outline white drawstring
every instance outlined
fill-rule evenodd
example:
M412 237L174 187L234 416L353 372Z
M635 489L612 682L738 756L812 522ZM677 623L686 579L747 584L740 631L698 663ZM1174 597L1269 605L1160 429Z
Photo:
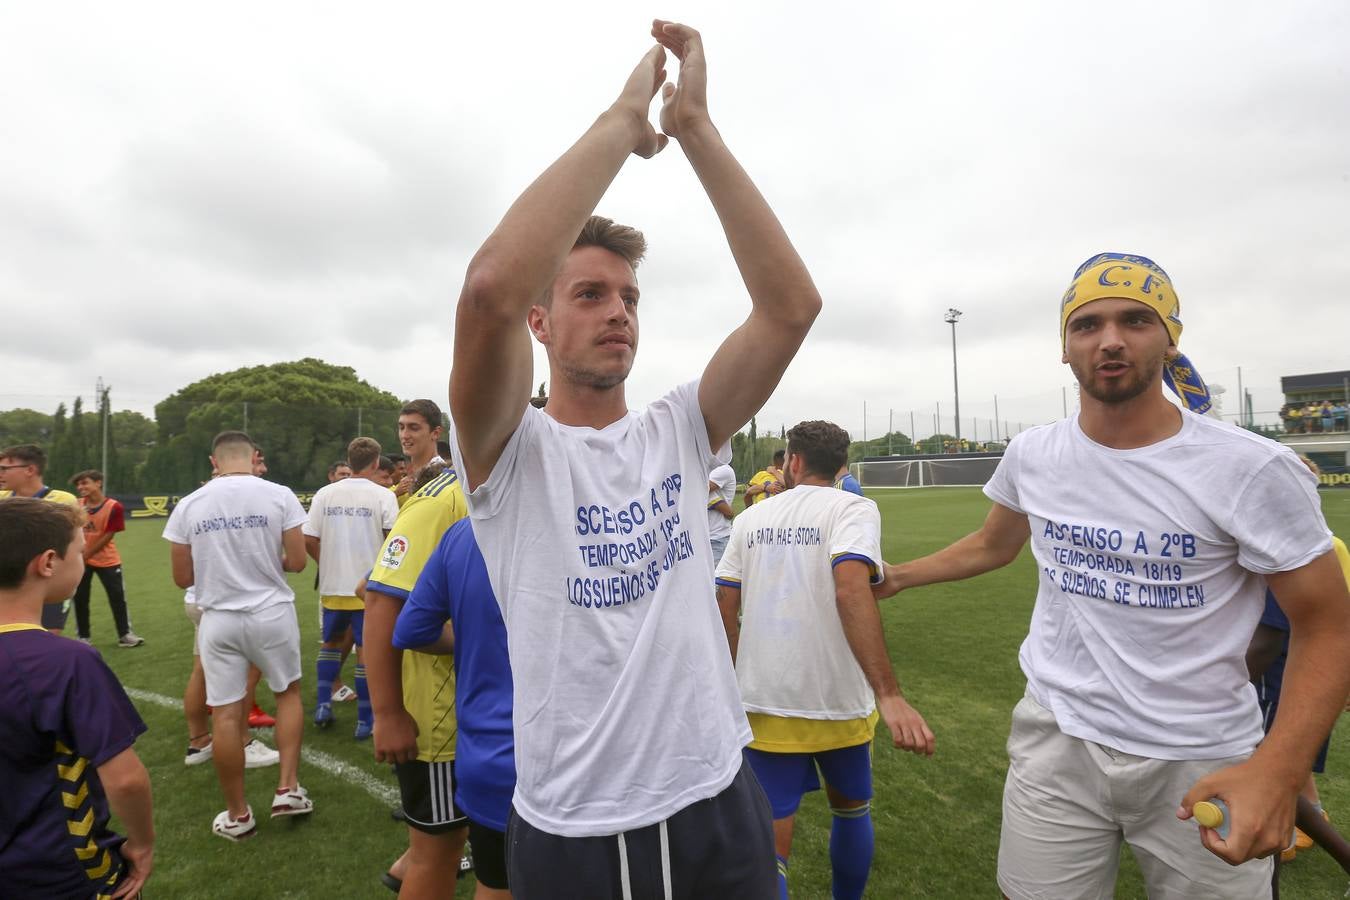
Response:
M620 859L620 867L621 887L623 900L632 900L632 894L629 871L626 842L625 837L623 833L617 834Z
M669 839L666 820L661 820L659 827L661 861L664 895L665 900L673 900L673 896L670 866Z

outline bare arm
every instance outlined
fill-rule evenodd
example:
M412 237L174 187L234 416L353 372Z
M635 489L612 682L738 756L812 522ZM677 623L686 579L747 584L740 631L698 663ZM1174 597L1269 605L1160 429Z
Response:
M119 851L128 864L129 872L116 891L115 897L136 897L152 871L155 837L153 824L151 782L147 771L132 748L128 748L96 768L112 813L118 818L128 838Z
M734 511L730 504L722 500L708 508L721 514L724 518L729 519L734 518Z
M416 758L418 728L404 705L401 674L402 652L393 646L392 639L395 624L404 601L367 586L365 598L364 655L368 686L375 718L374 747L377 762L409 762Z
M305 552L317 563L320 561L320 546L321 542L320 538L314 536L304 535Z
M868 582L869 569L863 561L851 559L839 563L834 568L836 603L844 633L855 658L874 692L879 712L891 732L896 747L927 756L933 755L935 739L921 715L908 704L900 690L887 650L878 606Z
M619 98L566 153L537 178L514 203L470 263L457 307L453 363L450 381L450 403L470 489L479 486L490 473L532 394L532 352L525 324L526 314L545 295L586 221L631 152L651 157L666 143L647 121L648 106L664 79L664 49L653 46L632 73Z
M995 502L979 530L928 556L898 565L884 564L884 582L871 588L877 599L885 599L904 589L942 582L960 580L976 576L1008 564L1015 559L1030 535L1027 517Z
M1250 680L1255 681L1261 677L1280 654L1283 649L1286 632L1263 624L1258 624L1246 653L1246 663Z
M1266 577L1290 623L1290 644L1279 708L1274 725L1248 761L1220 770L1198 781L1182 800L1179 816L1189 819L1194 802L1216 796L1226 801L1232 813L1232 826L1227 840L1221 841L1216 832L1206 831L1202 839L1208 849L1234 865L1285 847L1293 821L1294 799L1306 780L1316 753L1350 694L1350 657L1344 650L1350 643L1350 592L1333 553L1329 553L1300 568Z
M741 601L741 589L718 584L716 590L717 600L728 642L733 665L735 664L738 646L740 626L739 621Z
M171 567L173 580L178 587L185 589L193 585L195 580L191 550L191 545L174 543L171 546Z
M753 305L750 317L723 342L704 372L698 396L712 447L720 447L764 405L795 355L823 304L806 268L769 205L723 141L708 112L706 96L707 72L701 36L688 26L656 20L652 35L681 61L678 88L666 85L660 123L665 133L677 139L716 211Z
M297 573L304 571L307 563L305 537L299 525L284 531L282 537L282 543L283 557L282 561L283 571Z

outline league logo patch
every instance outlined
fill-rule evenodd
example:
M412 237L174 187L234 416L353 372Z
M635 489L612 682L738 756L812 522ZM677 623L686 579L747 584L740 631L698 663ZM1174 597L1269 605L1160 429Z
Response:
M380 559L380 565L385 568L393 570L399 568L409 548L409 543L405 536L397 535L390 538L386 543Z

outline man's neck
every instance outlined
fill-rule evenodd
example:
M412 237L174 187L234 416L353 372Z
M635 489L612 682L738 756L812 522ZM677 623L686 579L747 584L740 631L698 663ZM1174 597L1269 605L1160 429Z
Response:
M35 496L43 491L45 485L41 480L21 487L17 487L13 489L14 497L30 498Z
M85 506L96 507L102 504L106 498L101 492L90 492L84 499Z
M437 455L434 443L429 449L419 452L414 455L410 455L410 461L409 470L414 473L426 467Z
M39 584L23 585L15 589L0 591L0 626L18 624L41 624L43 600L41 590L43 585Z
M792 486L808 486L833 487L834 483L834 479L828 479L821 476L813 475L805 475Z
M1160 386L1124 403L1106 404L1083 393L1078 421L1083 432L1096 443L1114 449L1136 449L1148 446L1171 437L1180 431L1183 422L1180 410L1163 396Z
M557 377L557 373L551 371L551 384L553 390L543 411L559 423L570 426L602 429L623 418L628 414L623 384L603 389L574 386Z

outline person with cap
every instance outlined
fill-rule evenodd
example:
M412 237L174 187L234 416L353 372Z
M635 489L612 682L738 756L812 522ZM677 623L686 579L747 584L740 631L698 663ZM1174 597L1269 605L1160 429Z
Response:
M993 502L982 528L935 554L886 568L879 598L910 587L968 578L1012 562L1030 538L1039 584L1029 630L1018 656L1028 684L1012 715L998 867L998 884L1008 898L1111 896L1122 839L1130 844L1151 896L1269 897L1272 855L1285 846L1292 828L1295 798L1350 689L1350 602L1310 473L1287 447L1201 414L1210 406L1204 382L1177 346L1183 329L1178 298L1164 269L1145 257L1104 252L1080 265L1060 307L1061 356L1081 386L1081 409L1069 419L1028 430L1010 445L984 492ZM1243 657L1261 612L1267 583L1281 597L1293 634L1286 677L1289 697L1266 739ZM1228 809L1224 833L1189 821L1197 802L1217 798ZM1165 381L1183 402L1177 407L1161 391Z

